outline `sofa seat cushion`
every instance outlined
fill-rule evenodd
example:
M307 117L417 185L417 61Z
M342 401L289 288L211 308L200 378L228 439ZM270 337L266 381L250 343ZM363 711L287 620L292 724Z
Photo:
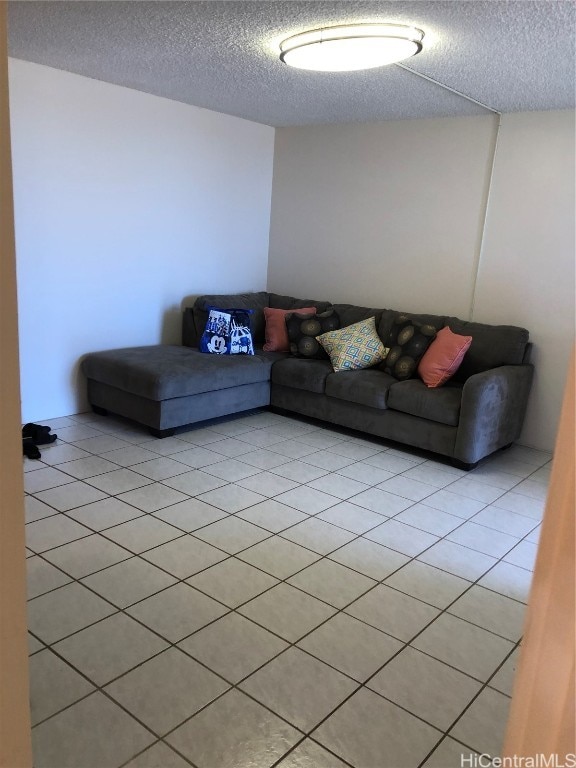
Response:
M387 400L390 387L397 382L395 378L379 370L366 369L362 370L348 371L333 373L327 378L325 393L329 396L383 410L388 407Z
M388 396L388 408L399 411L429 420L452 426L458 426L462 393L462 387L449 383L441 388L429 388L420 380L413 379L395 383L390 388Z
M323 394L327 377L333 372L332 366L329 360L323 360L291 357L278 362L273 366L271 379L273 383L293 388L300 389L315 393Z
M252 356L239 355L227 356L205 354L194 348L168 345L158 345L105 351L89 354L82 363L82 370L88 378L149 399L159 401L266 381L270 379L270 368L277 355L256 354Z

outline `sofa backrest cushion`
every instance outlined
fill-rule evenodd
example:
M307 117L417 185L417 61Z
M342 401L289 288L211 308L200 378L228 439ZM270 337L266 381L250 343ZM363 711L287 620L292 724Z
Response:
M471 375L503 365L517 365L523 362L525 353L529 338L529 331L521 327L501 325L497 326L465 321L449 316L446 323L454 333L466 336L472 336L472 343L464 358L460 367L452 379L456 381L464 381Z
M299 299L291 296L269 293L269 308L296 311L312 306L316 308L317 313L322 313L332 306L330 302L307 299Z
M224 295L205 295L197 298L193 307L193 313L197 340L201 337L207 321L209 308L230 309L236 308L254 310L250 316L252 336L254 344L260 345L264 344L264 332L265 324L263 310L268 304L268 292L263 292Z
M426 314L418 314L406 312L400 312L396 310L387 309L382 311L379 325L377 325L379 335L385 345L393 326L394 322L399 315L403 315L421 325L431 325L438 331L445 325L447 320L446 316L442 316Z
M381 308L371 308L349 304L332 304L340 319L340 327L344 328L361 321L369 319L371 317L375 317L376 328L378 329L383 309Z

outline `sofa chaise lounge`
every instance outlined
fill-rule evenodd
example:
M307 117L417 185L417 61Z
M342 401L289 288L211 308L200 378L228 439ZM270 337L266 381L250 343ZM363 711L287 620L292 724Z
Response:
M206 420L266 406L314 418L446 456L457 466L470 469L481 459L519 438L526 410L533 374L528 330L512 326L492 326L439 315L411 315L415 321L434 325L438 330L447 325L456 334L472 336L472 343L456 375L441 388L429 388L418 378L401 381L375 368L334 373L329 359L303 359L286 352L264 352L264 307L297 311L314 305L320 313L333 306L343 327L374 316L379 337L385 341L398 311L299 299L272 293L260 293L202 296L183 312L182 345L158 345L89 353L81 364L87 381L89 403L96 412L119 414L149 427L152 434L161 437ZM252 309L251 322L255 355L213 355L200 352L198 346L211 307Z

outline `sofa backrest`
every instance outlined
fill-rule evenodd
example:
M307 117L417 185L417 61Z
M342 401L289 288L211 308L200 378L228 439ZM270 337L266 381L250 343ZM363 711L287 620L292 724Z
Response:
M315 306L319 312L324 311L332 305L328 302L321 302L314 300L304 300L288 296L265 292L255 292L236 294L210 295L199 296L195 301L193 307L185 309L183 314L182 337L182 345L194 347L198 345L206 324L210 307L215 307L223 309L251 309L251 329L254 343L258 346L263 345L265 340L265 327L264 308L268 307L297 310L304 307Z
M252 309L251 322L253 338L256 345L263 345L265 336L264 307L296 310L308 306L316 306L319 313L333 306L340 318L341 328L373 316L376 317L376 326L380 337L385 344L395 317L401 312L390 309L369 308L350 304L334 304L324 301L297 298L273 293L256 292L224 295L207 295L198 297L192 308L186 308L183 315L183 345L196 347L207 323L208 307ZM459 369L454 377L454 382L463 382L471 375L503 365L517 365L526 361L529 353L529 333L526 329L514 326L494 325L465 321L458 318L436 315L403 313L420 323L433 325L439 330L447 324L454 333L472 336L473 341Z
M491 325L461 320L454 317L448 317L446 323L455 334L472 336L472 344L467 352L461 365L454 377L454 381L464 381L471 375L503 365L516 365L521 364L525 361L528 350L529 333L526 329L514 326L500 325Z

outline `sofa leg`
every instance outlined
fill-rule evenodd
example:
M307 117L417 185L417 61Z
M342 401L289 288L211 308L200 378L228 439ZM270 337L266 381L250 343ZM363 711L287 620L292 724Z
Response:
M469 471L475 469L478 465L479 462L469 463L463 462L456 459L452 459L451 462L454 467L465 471Z
M173 436L175 433L175 428L163 429L158 429L149 427L149 432L151 435L160 439Z
M107 409L101 407L96 405L92 405L92 410L95 414L103 416L107 416L109 414L108 413Z

